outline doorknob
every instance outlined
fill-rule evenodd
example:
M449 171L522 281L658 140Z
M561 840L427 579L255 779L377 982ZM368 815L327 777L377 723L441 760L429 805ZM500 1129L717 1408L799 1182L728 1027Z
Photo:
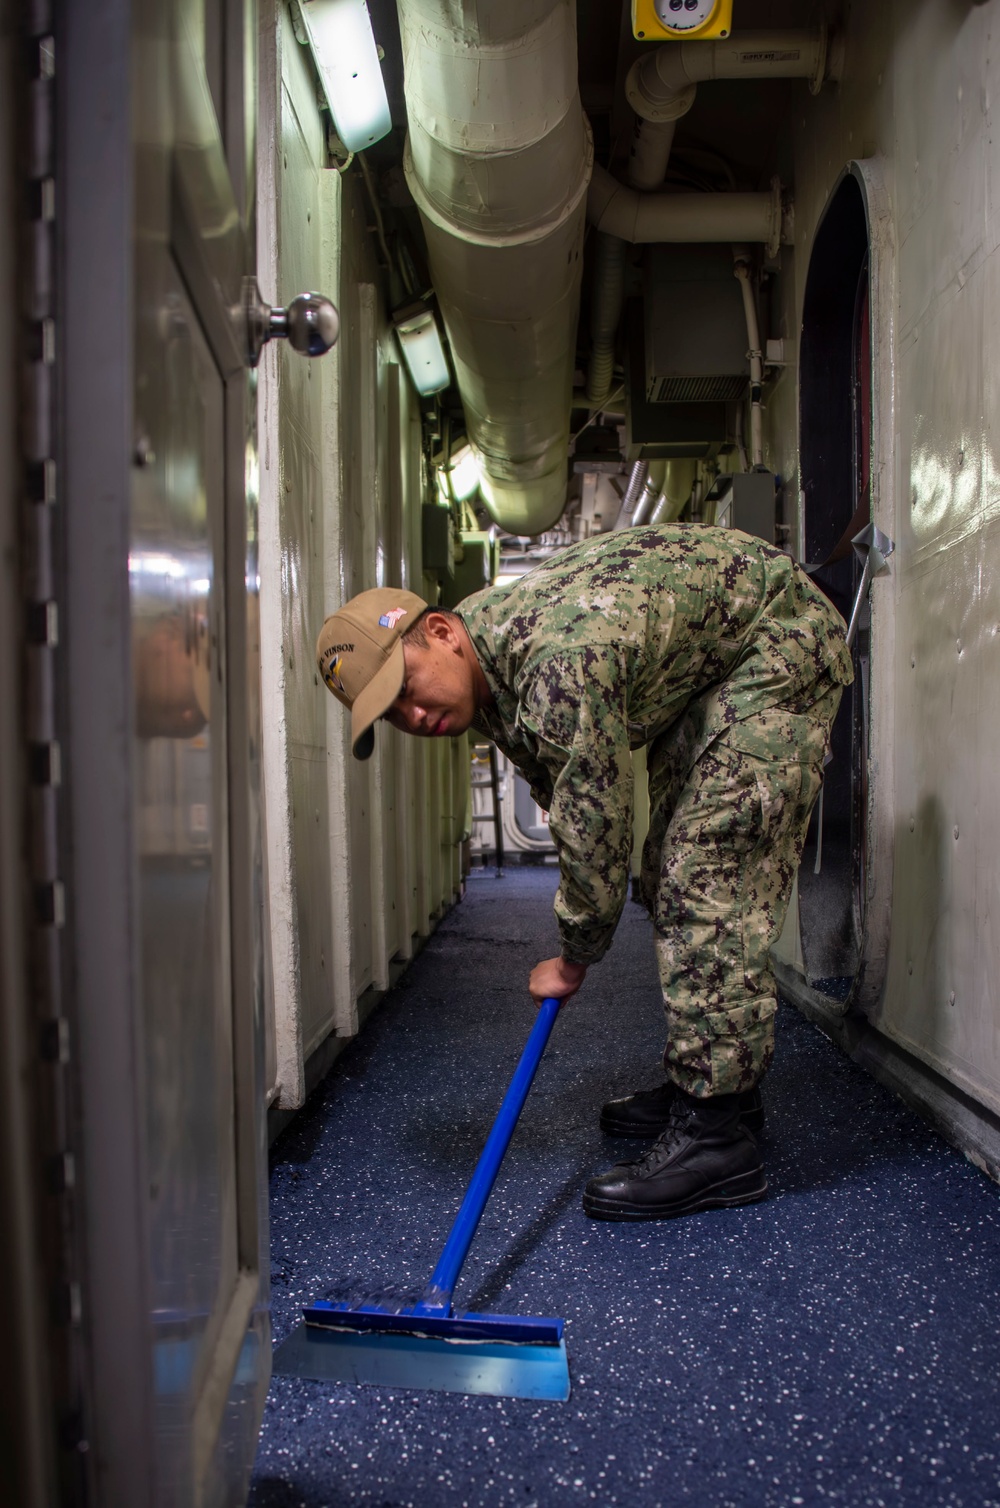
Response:
M263 301L256 278L247 277L243 286L243 314L245 323L247 362L252 367L257 366L263 346L271 339L285 338L298 353L311 357L324 355L334 346L339 334L339 314L333 303L323 295L314 292L301 294L292 299L286 308L273 308Z

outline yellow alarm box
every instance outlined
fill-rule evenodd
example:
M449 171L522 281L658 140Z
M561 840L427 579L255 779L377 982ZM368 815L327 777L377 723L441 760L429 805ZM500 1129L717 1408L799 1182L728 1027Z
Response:
M632 19L634 36L641 40L712 40L728 37L732 28L733 0L632 0Z

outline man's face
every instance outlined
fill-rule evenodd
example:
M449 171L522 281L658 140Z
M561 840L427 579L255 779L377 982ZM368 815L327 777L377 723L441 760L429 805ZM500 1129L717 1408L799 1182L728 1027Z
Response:
M464 653L459 629L452 619L430 614L424 621L427 637L426 648L405 636L402 641L406 676L401 692L385 715L387 722L400 731L423 737L457 736L468 729L476 710L474 672Z

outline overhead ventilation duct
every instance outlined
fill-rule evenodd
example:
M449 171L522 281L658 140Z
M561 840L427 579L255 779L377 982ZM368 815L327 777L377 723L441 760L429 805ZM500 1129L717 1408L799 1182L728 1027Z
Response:
M471 7L440 0L399 0L409 132L404 162L408 184L421 213L434 286L448 333L468 434L481 468L483 496L493 519L512 534L535 535L554 525L565 505L570 410L586 198L592 163L592 143L578 94L574 4L569 0L483 0Z

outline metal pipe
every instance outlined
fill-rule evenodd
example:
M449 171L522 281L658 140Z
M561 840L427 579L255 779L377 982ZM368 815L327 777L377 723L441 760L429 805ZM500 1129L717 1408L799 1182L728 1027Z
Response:
M633 513L631 522L634 527L646 522L651 517L662 491L666 477L667 463L665 459L657 459L649 463L647 476Z
M665 178L674 136L675 121L671 119L660 122L648 122L638 116L629 155L628 183L641 191L652 191L660 188Z
M591 303L591 352L588 368L586 393L588 404L599 405L605 401L611 389L614 369L614 345L624 299L626 243L617 236L597 232L596 252ZM632 188L642 191L656 190L663 183L673 136L673 121L649 128L644 136L637 128L630 155L627 181Z
M570 0L480 0L476 6L457 6L449 0L399 0L409 134L404 157L406 178L423 220L432 277L449 340L468 433L480 466L484 501L496 523L513 534L534 535L553 525L565 507L569 421L579 297L586 191L592 163L592 143L577 86L575 8Z
M761 347L755 299L747 253L741 248L734 248L735 259L734 272L741 286L748 335L751 384L751 464L755 467L763 467L762 414L761 402L763 374L763 353Z
M665 193L643 194L621 183L595 163L587 201L587 218L597 229L632 243L681 242L764 242L773 255L782 241L782 208L780 182L774 178L771 191L756 193L680 194Z
M692 108L698 82L722 79L771 78L808 78L813 93L818 93L825 78L840 79L843 62L843 46L839 36L832 43L825 25L813 31L803 30L745 32L714 42L672 42L645 53L632 65L626 80L626 95L640 118L656 123L675 120Z

